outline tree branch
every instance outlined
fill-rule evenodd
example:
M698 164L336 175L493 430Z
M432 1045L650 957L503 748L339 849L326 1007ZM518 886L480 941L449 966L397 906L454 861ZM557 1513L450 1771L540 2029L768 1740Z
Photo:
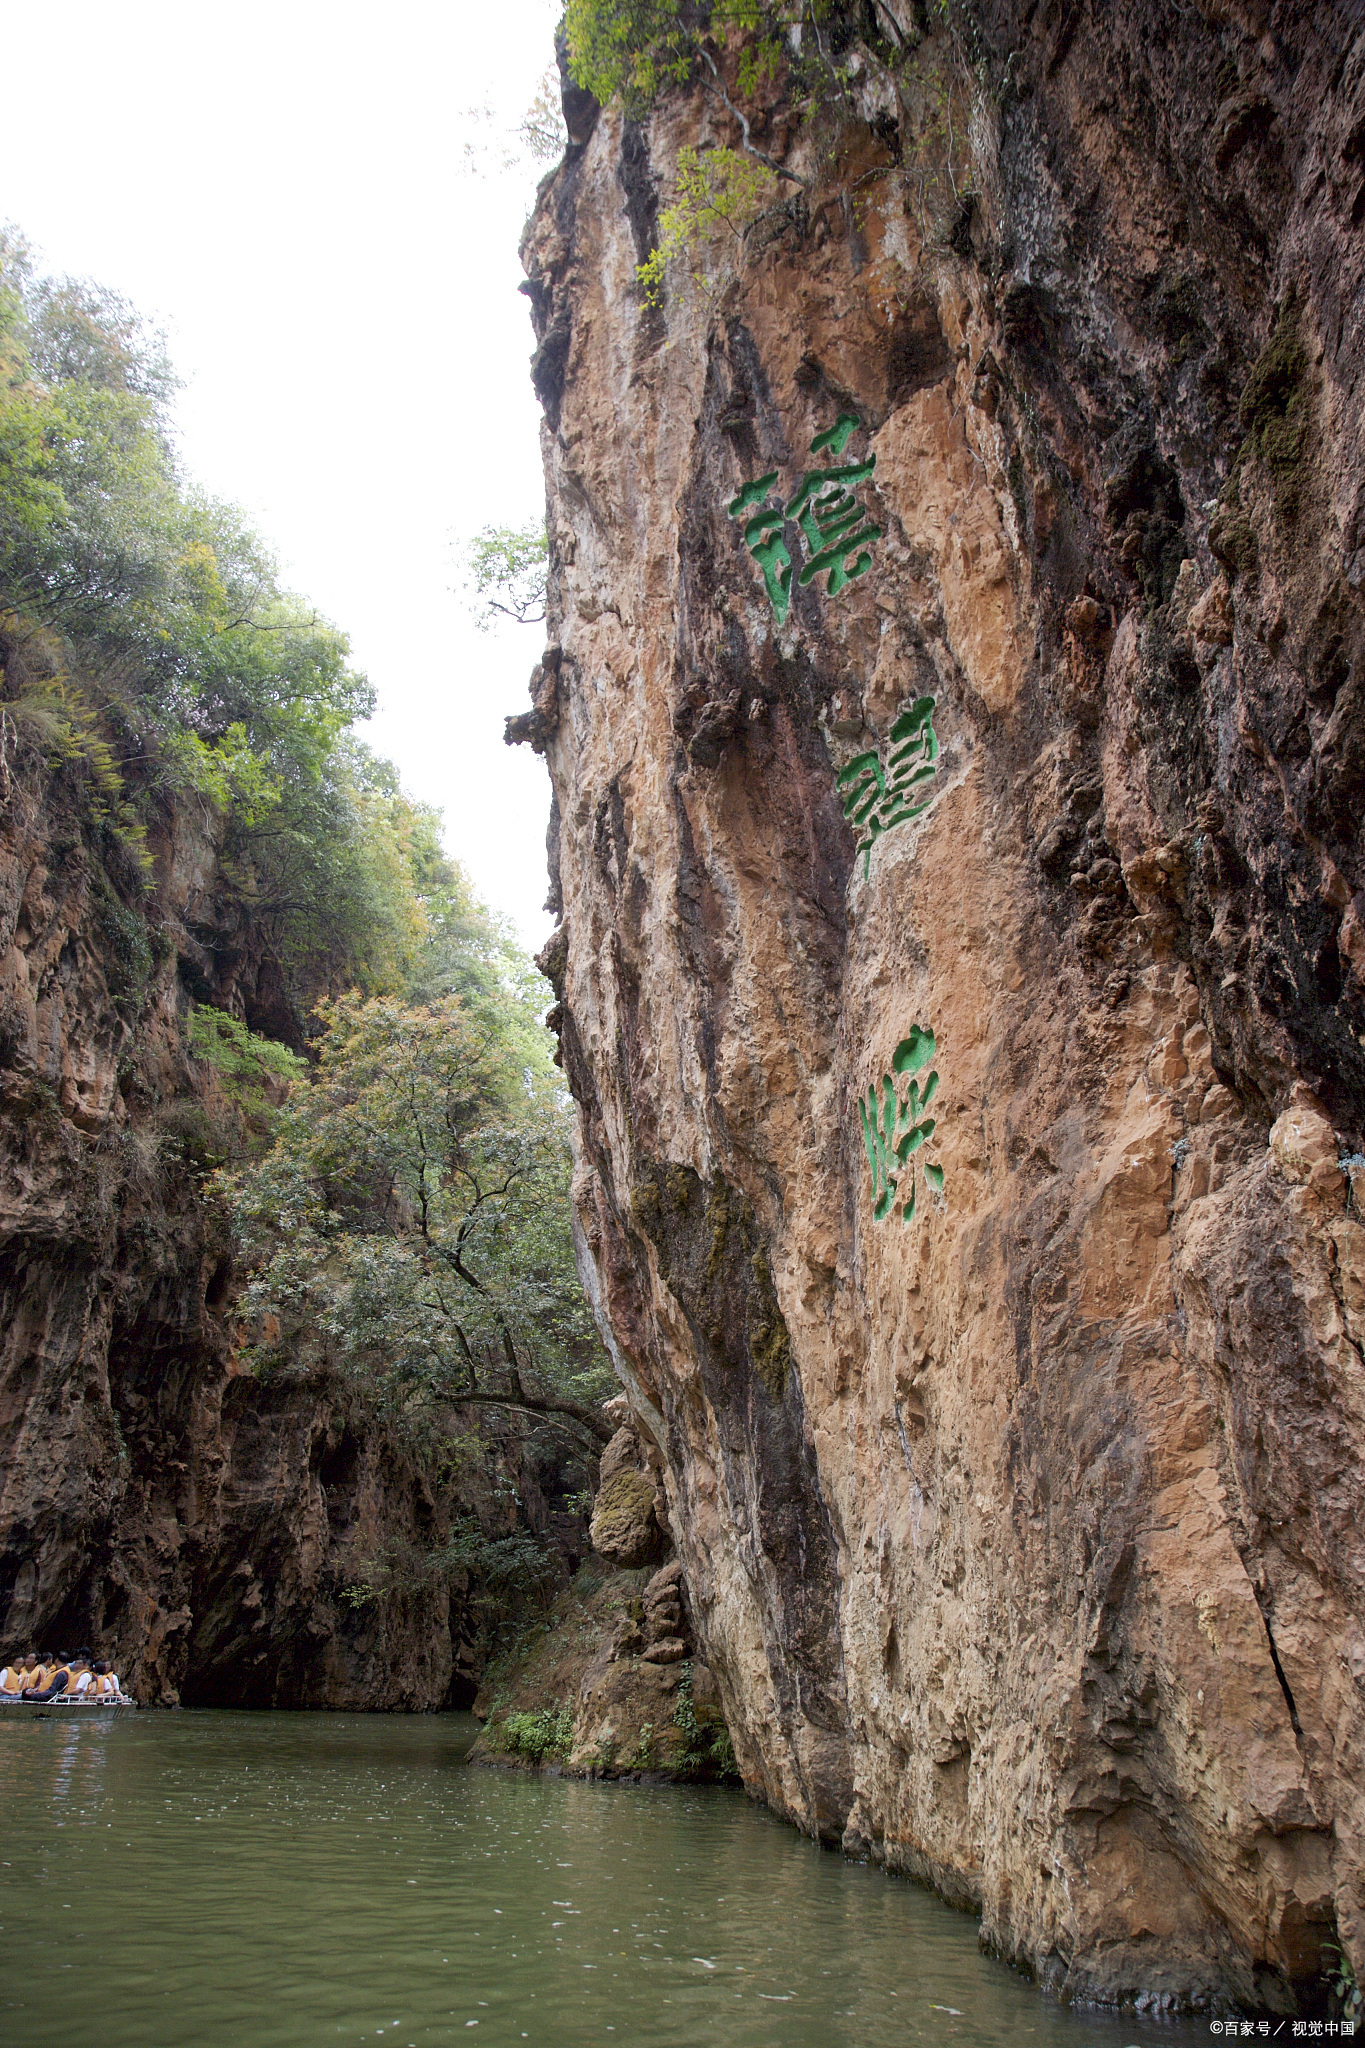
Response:
M547 1397L541 1400L523 1389L518 1395L481 1392L442 1396L451 1406L472 1405L498 1406L547 1418L567 1417L584 1429L600 1444L605 1446L615 1433L614 1427L595 1410L565 1397Z
M740 125L744 150L751 154L776 176L794 183L803 190L810 190L809 182L779 164L769 155L752 142L749 120L730 98L718 68L709 51L702 44L700 54L712 73L715 89L725 106Z

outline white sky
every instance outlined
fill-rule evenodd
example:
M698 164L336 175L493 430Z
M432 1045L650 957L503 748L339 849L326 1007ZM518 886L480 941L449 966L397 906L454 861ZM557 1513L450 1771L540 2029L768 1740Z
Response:
M397 763L409 790L444 809L448 850L465 864L485 901L513 915L527 944L543 942L548 781L542 760L502 743L503 716L527 708L526 679L542 645L539 626L478 633L458 592L454 544L490 521L519 525L543 510L536 402L527 377L532 338L515 245L534 192L536 167L472 176L465 150L515 129L551 56L556 0L396 0L356 7L350 0L238 0L229 8L150 0L71 0L10 15L5 26L6 103L0 126L0 216L26 233L44 270L88 276L125 294L166 331L185 388L177 408L184 466L212 494L241 503L280 558L286 580L344 629L380 700L366 738ZM466 114L489 105L492 126Z

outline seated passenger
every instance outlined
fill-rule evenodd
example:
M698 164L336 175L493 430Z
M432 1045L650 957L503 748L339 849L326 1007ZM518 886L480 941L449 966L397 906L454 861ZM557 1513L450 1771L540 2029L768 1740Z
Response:
M15 1659L0 1670L0 1694L10 1698L17 1698L24 1687L32 1682L31 1672L36 1666L36 1659L29 1653Z
M66 1691L70 1680L68 1661L64 1658L54 1658L50 1656L44 1658L39 1670L33 1676L32 1682L23 1690L21 1697L27 1701L46 1701L59 1696Z
M37 1654L31 1661L31 1667L26 1676L24 1692L20 1697L26 1697L30 1691L43 1690L48 1686L58 1665L51 1652Z
M107 1662L101 1661L94 1664L92 1668L92 1682L96 1695L101 1698L111 1698L119 1695L119 1684L118 1679Z
M94 1681L88 1652L81 1652L68 1662L68 1692L80 1697L87 1696Z

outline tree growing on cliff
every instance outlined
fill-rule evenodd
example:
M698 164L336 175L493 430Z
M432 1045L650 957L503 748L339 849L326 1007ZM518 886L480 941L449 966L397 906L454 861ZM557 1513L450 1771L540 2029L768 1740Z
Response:
M646 305L661 305L665 277L671 265L683 264L692 287L707 297L714 297L717 284L728 276L731 251L743 245L744 231L760 213L775 189L771 172L727 147L699 151L687 145L680 150L674 199L659 215L659 242L637 271ZM719 240L723 252L717 264L712 255L712 246Z
M777 162L754 142L744 105L765 78L775 77L785 60L801 64L803 32L809 31L817 57L827 52L822 26L847 9L837 0L712 0L705 7L694 0L568 0L565 27L571 77L602 103L618 102L629 118L643 118L666 90L700 75L709 90L739 124L745 149L775 176L803 186L806 180ZM724 52L731 38L738 46L735 86L740 104L731 94L725 78Z
M475 621L484 631L494 623L495 614L523 625L545 621L548 538L543 518L518 528L487 526L474 537L467 550L469 584L476 602Z
M541 1050L530 1061L515 1005L489 1008L451 995L423 1006L349 996L322 1007L323 1030L315 1079L296 1089L278 1119L273 1149L263 1161L220 1179L252 1274L242 1306L253 1327L286 1334L255 1349L258 1370L278 1370L295 1331L318 1331L335 1366L367 1399L396 1417L428 1417L441 1409L500 1408L557 1420L601 1443L611 1435L597 1405L613 1387L574 1271L568 1191L572 1167L567 1108Z

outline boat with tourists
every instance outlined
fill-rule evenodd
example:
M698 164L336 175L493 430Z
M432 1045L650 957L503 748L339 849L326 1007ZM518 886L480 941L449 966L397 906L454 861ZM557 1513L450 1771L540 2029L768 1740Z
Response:
M65 1719L106 1721L135 1710L137 1702L123 1692L119 1677L107 1661L93 1661L88 1649L61 1658L28 1653L0 1667L0 1714L24 1717L58 1715Z
M137 1702L129 1697L121 1695L115 1698L56 1697L46 1701L0 1698L0 1719L44 1718L55 1715L72 1722L93 1721L102 1725L137 1711Z

